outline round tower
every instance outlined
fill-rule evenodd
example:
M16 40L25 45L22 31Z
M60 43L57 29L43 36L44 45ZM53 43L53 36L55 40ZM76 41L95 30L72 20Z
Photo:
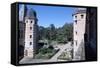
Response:
M38 30L37 21L36 12L32 9L28 9L26 13L25 20L25 43L24 56L25 56L33 58L32 57L34 58L35 56L37 43L37 28Z
M75 8L75 13L73 15L73 22L74 20L73 27L73 37L74 35L73 40L74 43L73 48L74 48L73 53L74 60L85 60L85 52L84 48L85 50L84 45L84 37L85 31L86 17L86 8L77 8L76 10Z

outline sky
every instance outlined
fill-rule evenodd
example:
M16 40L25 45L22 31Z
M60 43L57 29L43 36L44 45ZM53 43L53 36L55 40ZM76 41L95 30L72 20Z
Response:
M31 8L36 11L38 20L38 25L41 26L48 27L51 25L49 24L54 24L56 28L57 27L61 27L66 23L72 23L73 22L73 18L72 15L74 12L75 8L73 7L64 7L58 6L60 7L56 6L48 6L34 5L27 5L27 8L30 9ZM21 3L19 6L19 11L20 9Z

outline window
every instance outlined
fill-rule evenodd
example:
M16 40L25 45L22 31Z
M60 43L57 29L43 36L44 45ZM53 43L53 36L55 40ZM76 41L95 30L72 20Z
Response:
M30 30L32 30L32 27L30 27Z
M32 35L30 35L30 38L32 38Z
M77 16L74 17L77 18Z
M77 45L77 40L76 42L76 47Z
M76 25L77 24L77 20L75 20Z
M32 42L30 42L30 45L32 45Z
M81 15L81 18L85 17L83 16L85 15Z
M31 22L32 24L32 21Z
M76 34L77 36L77 31L75 32Z

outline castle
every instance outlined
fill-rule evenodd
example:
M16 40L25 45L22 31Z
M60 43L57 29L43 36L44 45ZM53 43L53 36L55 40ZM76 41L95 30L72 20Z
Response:
M74 44L73 45L73 60L96 60L97 56L97 52L96 50L97 46L95 45L97 45L96 40L96 27L97 23L96 25L97 20L96 19L97 15L96 13L96 9L92 8L77 8L74 14L73 15L73 22L74 20L73 27L73 40ZM22 57L27 57L34 58L36 53L37 53L38 45L37 46L38 40L38 28L37 21L38 21L36 13L33 9L26 9L28 8L24 5L21 6L23 7L21 7L19 12L21 16L18 17L20 17L19 20L19 51L18 49L19 53L19 57L20 55L19 59L24 58ZM92 55L91 53L92 51Z

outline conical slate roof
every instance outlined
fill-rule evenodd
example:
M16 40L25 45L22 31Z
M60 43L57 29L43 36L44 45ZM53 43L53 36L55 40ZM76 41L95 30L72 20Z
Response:
M82 13L86 13L86 8L76 8L74 13L73 14L73 15Z
M86 8L77 8L76 13L86 13Z
M36 18L36 14L35 10L31 9L28 9L26 13L26 16L24 16L30 19Z

